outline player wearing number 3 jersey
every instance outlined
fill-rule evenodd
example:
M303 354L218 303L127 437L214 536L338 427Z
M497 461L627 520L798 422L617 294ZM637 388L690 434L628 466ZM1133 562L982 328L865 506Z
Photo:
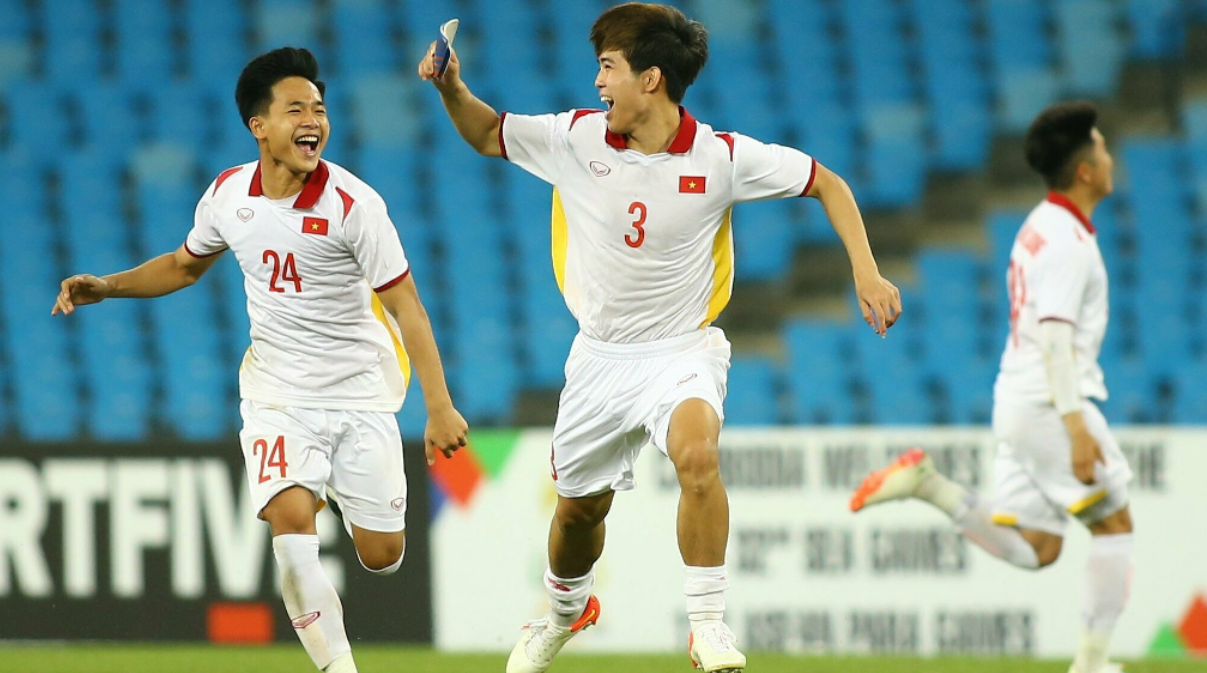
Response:
M901 312L899 292L879 275L854 198L844 182L804 152L712 129L679 104L707 58L707 32L671 6L631 3L608 9L595 23L590 33L600 68L595 84L608 108L531 116L497 113L472 95L461 79L457 54L450 54L447 71L437 80L433 48L419 66L420 77L434 81L457 131L481 154L504 158L553 185L552 238L554 276L580 328L569 355L552 446L553 480L559 496L549 539L549 566L544 579L553 607L546 617L526 625L507 665L509 673L545 672L567 639L599 618L599 602L591 595L594 565L603 550L605 518L616 491L633 489L636 456L648 442L672 459L681 487L677 536L687 578L685 585L692 662L706 671L742 671L747 661L723 621L729 505L718 471L718 445L731 349L721 330L710 326L729 301L734 278L732 206L740 201L811 196L821 200L852 261L857 294L866 319L882 336Z
M437 449L449 454L464 444L468 427L449 399L439 355L397 233L380 195L345 169L319 159L330 132L316 59L306 50L283 48L258 57L244 69L235 91L243 121L258 142L260 160L225 170L208 186L197 207L194 226L181 248L132 270L104 277L76 276L64 281L54 312L72 313L75 307L113 297L156 297L189 287L229 248L244 274L252 341L240 368L243 426L240 436L252 498L261 518L270 523L285 603L293 625L315 666L329 673L355 672L339 597L320 566L314 516L330 496L336 498L362 564L373 573L392 574L402 563L405 545L406 484L400 434L394 415L403 404L412 363L423 387L429 417L425 437L429 463Z
M1084 596L1084 630L1071 673L1116 673L1121 669L1107 661L1107 643L1128 597L1132 552L1132 533L1127 486L1133 474L1093 400L1106 400L1107 391L1097 359L1108 321L1107 275L1090 217L1097 204L1112 192L1112 160L1096 124L1097 113L1091 103L1064 103L1045 110L1030 127L1026 142L1028 163L1043 176L1052 191L1029 215L1015 239L1006 276L1010 307L1010 329L995 390L993 427L998 449L995 463L996 495L988 502L935 472L930 461L920 450L907 453L895 464L871 476L854 496L851 509L904 497L918 497L948 513L969 539L1000 559L1032 570L1053 563L1060 553L1067 521L1071 516L1087 526L1093 535Z

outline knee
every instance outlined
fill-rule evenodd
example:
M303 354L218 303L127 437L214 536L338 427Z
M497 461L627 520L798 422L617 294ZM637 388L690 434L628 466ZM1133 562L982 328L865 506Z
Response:
M712 487L719 479L719 453L716 443L710 440L704 439L687 442L675 453L675 466L681 489L686 492L700 493Z
M603 522L608 510L607 506L603 503L587 499L575 499L559 502L556 512L556 521L563 530L570 529L592 529Z
M403 561L405 553L405 538L402 534L383 541L378 541L374 544L363 549L357 548L358 558L365 569L376 574L385 576L395 573L400 567Z
M1052 565L1059 557L1062 551L1063 546L1062 541L1058 540L1054 542L1046 542L1036 546L1036 553L1038 561L1038 567L1043 568Z

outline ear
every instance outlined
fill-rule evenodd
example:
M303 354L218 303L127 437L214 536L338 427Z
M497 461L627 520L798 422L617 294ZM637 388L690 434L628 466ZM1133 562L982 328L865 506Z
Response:
M656 66L652 66L645 71L640 75L640 80L644 93L653 93L663 81L663 76L660 68Z
M263 139L267 137L267 134L264 123L262 118L258 116L253 116L248 122L248 128L256 139Z
M1078 163L1075 173L1075 182L1079 183L1088 184L1094 182L1093 167L1093 160L1087 157Z

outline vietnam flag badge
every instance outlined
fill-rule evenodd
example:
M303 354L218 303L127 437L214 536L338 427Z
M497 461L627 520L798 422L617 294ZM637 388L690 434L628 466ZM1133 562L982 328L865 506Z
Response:
M323 218L305 217L303 221L302 229L302 233L315 235L326 236L328 233L328 220Z
M700 194L704 194L706 190L706 178L703 176L681 176L679 183L679 193Z

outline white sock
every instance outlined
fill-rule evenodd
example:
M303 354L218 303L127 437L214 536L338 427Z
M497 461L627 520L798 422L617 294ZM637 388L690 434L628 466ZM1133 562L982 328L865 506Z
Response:
M330 664L324 669L324 673L358 673L357 669L353 660L351 652L339 656Z
M933 505L954 519L968 507L966 503L969 492L965 487L949 479L936 471L928 470L926 475L918 486L914 496Z
M715 567L707 567L685 566L685 580L684 591L686 599L686 608L690 624L693 631L700 627L723 621L725 606L725 592L728 587L727 571L725 565Z
M352 662L350 645L344 627L341 602L332 584L325 574L319 561L319 540L317 535L290 534L273 537L274 552L280 571L283 600L303 646L319 670L330 670L334 673L355 673L355 666Z
M551 569L547 569L544 578L545 587L549 594L551 607L550 620L552 624L564 628L568 628L581 617L585 609L594 585L594 569L581 577L568 579L555 576Z
M1036 552L1016 528L995 524L992 519L992 513L988 502L982 499L974 493L967 492L963 511L953 516L953 520L960 528L962 535L989 553L1017 567L1034 570L1039 568L1039 560Z
M1079 673L1097 673L1107 662L1107 650L1113 629L1123 611L1129 597L1132 567L1133 534L1125 534L1093 536L1087 566L1083 614L1084 629L1075 659L1075 667Z

